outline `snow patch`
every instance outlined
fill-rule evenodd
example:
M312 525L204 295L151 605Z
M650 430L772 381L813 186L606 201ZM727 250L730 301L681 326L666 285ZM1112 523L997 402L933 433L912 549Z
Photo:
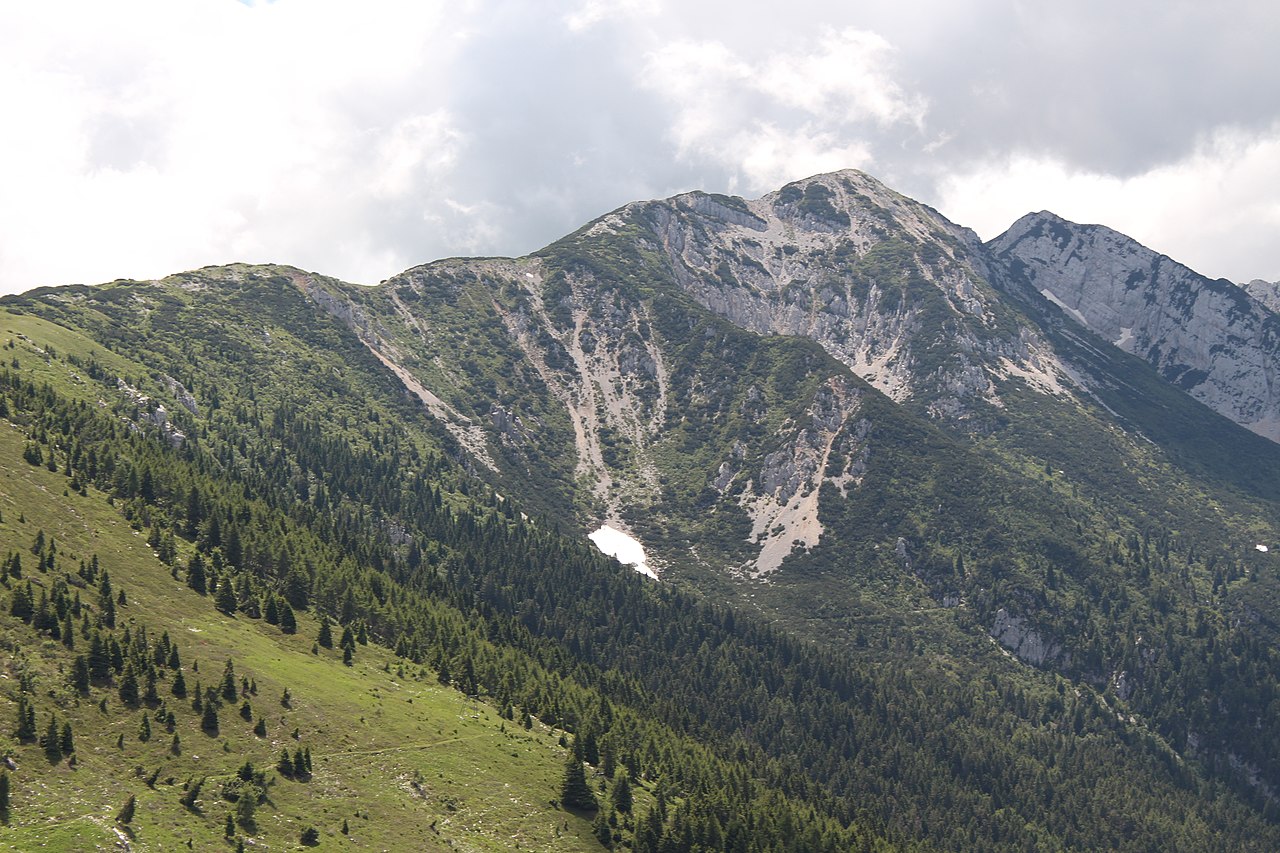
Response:
M602 526L588 536L594 545L604 554L614 558L624 565L630 565L638 572L656 580L659 579L655 571L647 565L645 552L641 543L631 536L607 524Z
M1255 547L1258 552L1263 553L1269 553L1269 546L1262 544L1257 544Z
M1133 327L1120 327L1120 337L1113 342L1115 346L1128 351L1128 345L1133 341Z
M1080 311L1067 305L1048 289L1041 289L1040 293L1046 298L1078 321L1085 329L1090 327L1084 316Z

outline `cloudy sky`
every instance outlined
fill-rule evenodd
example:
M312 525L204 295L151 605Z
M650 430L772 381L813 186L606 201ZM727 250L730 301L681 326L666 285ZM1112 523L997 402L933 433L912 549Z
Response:
M1280 13L1271 0L1218 2L880 2L597 0L526 2L399 0L125 0L73 2L5 3L0 14L0 293L50 284L154 277L207 264L239 261L288 263L362 283L374 283L414 264L452 255L527 253L623 203L697 188L753 197L815 172L861 168L991 239L1026 211L1050 209L1072 220L1108 224L1212 277L1280 279Z

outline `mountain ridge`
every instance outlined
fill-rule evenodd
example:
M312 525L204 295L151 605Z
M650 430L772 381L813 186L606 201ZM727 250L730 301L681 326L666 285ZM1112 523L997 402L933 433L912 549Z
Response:
M1115 347L1042 295L1020 256L995 254L968 231L858 172L802 180L753 201L699 193L626 205L524 259L454 259L418 266L369 289L287 267L218 266L151 282L35 291L0 303L63 325L133 364L90 385L67 387L125 405L142 441L168 424L185 438L165 452L203 454L201 465L263 492L336 543L352 540L351 577L412 583L488 620L479 633L509 640L610 690L611 701L652 702L668 724L779 762L770 777L847 821L857 813L897 837L959 847L964 834L994 842L995 830L938 826L925 789L942 783L962 797L971 823L993 785L1014 814L998 831L1056 846L1142 847L1118 830L1087 827L1048 803L1016 794L1013 767L1031 766L1082 813L1106 824L1094 787L1118 784L1103 755L1164 794L1145 831L1170 833L1171 803L1230 811L1215 826L1274 828L1268 810L1280 773L1270 709L1280 677L1272 642L1280 616L1280 575L1256 544L1276 541L1280 448L1196 401L1146 360ZM663 581L609 579L575 550L598 523L614 524L642 541ZM772 655L801 660L815 684L772 664L735 701L721 688ZM778 638L722 657L738 627L718 606L763 615L776 635L737 622L749 636ZM439 653L421 631L399 649L409 660L458 671L465 656ZM888 714L901 729L877 734L910 758L877 776L887 757L857 734ZM689 648L663 649L661 620L687 619L702 606L709 623L679 635ZM678 652L686 674L718 702L673 686L668 656ZM1091 750L1083 789L1055 772ZM396 625L371 591L358 603L373 624ZM252 584L297 583L271 560ZM898 784L913 792L898 805L867 803ZM345 608L329 579L319 607ZM501 702L502 688L481 669L472 675ZM820 721L839 718L850 727L833 740ZM994 757L976 778L968 763L984 751ZM1220 784L1235 792L1219 802L1204 793ZM169 514L131 497L130 511ZM524 696L551 714L555 701Z

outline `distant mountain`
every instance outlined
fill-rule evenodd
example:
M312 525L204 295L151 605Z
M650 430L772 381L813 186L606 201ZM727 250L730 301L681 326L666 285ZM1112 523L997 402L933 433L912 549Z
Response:
M1275 386L1280 348L1280 320L1274 315L1275 289L1240 287L1225 280L1210 280L1106 227L1076 225L1046 212L1025 216L988 246L1000 260L1017 266L1030 283L1072 319L1123 350L1148 360L1166 379L1229 418L1272 440L1280 440L1280 391Z
M1269 282L1259 279L1254 279L1242 287L1256 300L1274 312L1280 311L1280 282Z
M374 627L374 641L505 709L517 705L631 756L651 815L616 830L636 850L698 833L705 848L770 811L765 790L783 791L786 822L812 808L813 849L918 841L944 848L1271 849L1278 845L1280 638L1280 446L1272 440L1276 318L1256 289L1207 280L1113 232L1035 213L990 243L858 171L801 180L754 200L698 192L626 205L526 258L451 259L417 267L369 289L287 267L218 266L153 281L48 289L0 300L12 329L25 328L18 370L58 378L57 394L101 408L128 467L101 480L128 517L214 559L228 527L252 529L250 554L224 570L255 597L305 584L320 615ZM79 471L89 439L61 438L71 415L37 416L24 409L12 418L25 440ZM659 581L607 569L585 549L587 534L603 524L636 538ZM715 777L769 779L726 802L707 798ZM640 744L615 722L623 715L648 733ZM722 764L677 759L696 745ZM205 490L218 522L196 519Z

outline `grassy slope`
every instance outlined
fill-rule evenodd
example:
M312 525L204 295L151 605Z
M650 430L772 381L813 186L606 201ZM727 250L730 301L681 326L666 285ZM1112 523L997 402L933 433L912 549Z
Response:
M537 724L531 732L501 720L494 708L437 685L429 670L404 672L389 651L362 645L349 669L334 650L310 653L318 625L301 613L294 637L246 616L226 617L171 575L100 493L66 494L66 477L22 461L23 433L7 424L0 428L0 551L26 554L26 574L38 586L51 584L54 575L36 572L28 549L39 528L58 542L58 572L69 571L95 553L129 603L118 610L118 624L143 623L154 638L166 631L180 647L189 688L218 683L226 660L234 659L237 675L255 679L254 714L266 717L268 737L258 739L232 706L222 709L219 736L204 735L188 700L176 700L163 679L158 690L176 716L182 754L172 755L169 736L153 718L153 739L141 744L137 736L142 711L124 708L112 688L93 688L88 701L78 700L62 675L74 654L9 615L0 616L4 660L0 672L0 720L12 721L20 671L34 674L38 731L43 732L51 710L74 726L77 766L50 765L38 744L7 744L14 759L12 820L0 838L17 848L84 849L117 842L113 818L130 793L139 797L133 828L135 849L171 850L191 840L197 850L217 846L231 804L219 798L219 777L228 777L248 759L271 776L282 746L311 748L315 775L308 783L276 778L257 813L254 837L271 849L293 849L304 826L316 825L323 842L356 849L512 849L570 850L595 848L588 822L553 808L564 758L555 733ZM86 351L79 336L30 317L5 317L4 332L29 334L44 347ZM78 386L63 362L47 362L19 338L9 356L70 394ZM177 802L185 779L209 775L195 812ZM161 770L154 791L143 781L157 766ZM290 710L279 703L286 687L294 698ZM338 832L345 818L351 831L346 838ZM88 604L97 597L88 589L80 594ZM88 645L77 633L78 652Z

